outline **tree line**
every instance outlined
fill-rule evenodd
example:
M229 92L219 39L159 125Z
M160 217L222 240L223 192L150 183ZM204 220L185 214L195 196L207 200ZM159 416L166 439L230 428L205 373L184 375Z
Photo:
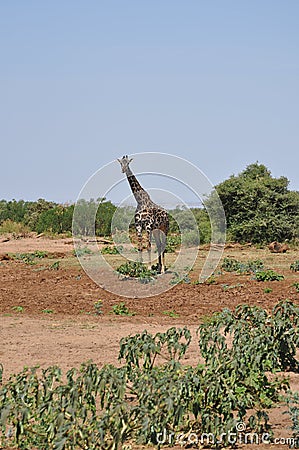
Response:
M248 166L239 175L233 175L228 179L216 186L216 191L219 196L224 208L226 218L228 239L237 242L267 243L275 240L282 241L297 241L299 236L299 192L289 190L289 180L285 177L274 178L269 170L263 164L255 163ZM33 202L21 200L0 200L0 233L33 231L37 233L70 234L72 230L72 223L75 204L60 204L42 199ZM111 227L118 225L112 221L117 207L109 200L103 198L99 199L81 200L76 205L78 214L76 222L77 232L86 235L94 233L99 236L107 236L111 234ZM177 233L183 228L185 232L190 232L190 240L194 239L194 244L198 243L194 231L194 219L198 227L201 243L205 243L210 241L211 232L209 216L205 208L193 208L187 212L184 208L178 207L170 211L170 232ZM213 211L213 193L205 202L207 209ZM131 227L133 223L134 208L129 208L122 214L131 216Z

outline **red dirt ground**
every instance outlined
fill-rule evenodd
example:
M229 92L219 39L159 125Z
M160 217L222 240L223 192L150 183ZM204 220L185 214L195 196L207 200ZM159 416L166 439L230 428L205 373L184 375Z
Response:
M216 276L216 284L180 284L160 296L137 299L120 297L103 290L90 280L72 255L72 240L32 239L0 241L0 306L1 336L0 361L4 367L4 379L28 366L40 365L42 367L57 364L65 370L77 366L90 359L100 365L107 363L117 364L118 344L121 337L146 330L150 332L164 331L171 326L187 326L191 329L194 339L186 356L189 364L195 364L198 358L196 330L201 319L226 307L232 309L240 303L245 303L271 309L279 300L288 298L299 304L299 295L291 284L299 281L298 274L293 274L289 269L290 263L298 259L298 252L292 250L284 255L272 255L268 250L246 249L235 247L226 250L224 256L231 256L240 259L261 259L286 277L283 281L260 283L251 279L249 275L244 276L225 273ZM269 411L275 436L286 438L290 436L288 416L281 414L286 407L282 406ZM50 252L48 258L43 259L36 265L28 265L12 259L6 259L6 254L30 252L28 251L43 250ZM123 301L132 313L136 314L132 316L117 316L111 312L113 306ZM291 388L299 391L299 374L290 374ZM100 298L103 302L102 315L97 315L94 305ZM257 447L260 448L286 449L288 445L276 444ZM61 261L59 270L51 270L50 266L57 260ZM257 448L253 445L246 445L247 450ZM271 288L273 292L265 293L265 288Z

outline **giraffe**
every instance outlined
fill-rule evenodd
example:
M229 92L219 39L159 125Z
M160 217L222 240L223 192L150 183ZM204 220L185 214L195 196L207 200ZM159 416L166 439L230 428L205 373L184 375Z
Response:
M138 239L138 248L140 262L142 259L142 231L145 230L147 234L147 241L148 263L150 269L151 267L151 237L153 236L157 245L158 255L158 262L159 272L165 273L165 255L166 239L169 227L169 221L167 211L153 202L147 192L142 187L131 170L129 164L133 160L126 155L117 161L121 164L122 173L126 174L132 192L137 202L137 206L134 217L135 221L135 227Z

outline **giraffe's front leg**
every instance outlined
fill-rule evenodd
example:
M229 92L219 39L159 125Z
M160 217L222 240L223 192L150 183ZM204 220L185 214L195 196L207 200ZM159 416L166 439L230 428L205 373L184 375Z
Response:
M165 273L166 269L165 262L165 252L166 248L167 240L166 234L162 231L161 232L161 272L164 273Z
M141 262L142 262L142 251L143 247L142 238L142 226L138 225L136 225L136 230L138 241L138 261Z

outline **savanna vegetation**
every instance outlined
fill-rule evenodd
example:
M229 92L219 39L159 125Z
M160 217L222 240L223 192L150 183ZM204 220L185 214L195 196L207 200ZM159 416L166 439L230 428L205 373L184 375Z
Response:
M277 178L272 177L271 172L262 164L255 163L250 165L242 172L238 176L233 175L228 179L216 186L217 192L222 202L226 216L228 236L230 240L237 242L268 243L276 240L280 242L287 240L291 241L297 239L299 235L299 192L288 190L289 180L284 176Z
M272 407L283 405L291 420L290 445L299 449L299 392L291 392L287 375L292 372L299 374L299 311L296 297L299 287L296 276L299 271L299 261L295 254L285 267L274 267L256 255L250 260L234 255L223 258L219 273L214 274L205 284L210 289L225 272L229 277L229 284L218 284L217 295L230 294L232 290L248 294L246 283L255 283L259 291L271 296L279 284L285 283L286 295L277 295L275 302L291 293L292 299L280 301L273 307L259 307L246 304L228 308L198 320L198 358L195 364L188 364L188 351L192 335L188 328L173 327L162 333L152 334L145 330L141 333L125 337L120 341L119 364L100 367L90 361L65 373L58 367L31 367L1 380L6 370L0 363L0 448L71 450L81 448L125 449L145 445L160 447L177 444L185 446L196 444L216 448L234 445L233 439L250 435L254 441L265 437L268 444L274 437L268 414ZM299 228L299 193L288 190L288 180L284 177L274 178L266 167L257 163L249 166L237 176L233 176L216 187L226 214L228 236L231 241L264 244L274 240L296 242ZM35 202L0 200L0 232L25 235L31 232L59 235L71 234L74 208L72 204L62 205L41 199ZM77 202L76 232L86 235L110 236L112 230L121 229L123 217L132 225L134 207L128 207L115 217L117 207L106 199ZM209 216L204 208L194 208L190 211L178 207L170 211L170 231L166 251L172 253L181 243L180 231L184 230L184 240L191 245L209 242L211 234ZM7 266L17 261L28 265L28 273L62 271L59 260L41 266L40 261L49 258L46 251L37 250L33 252L12 254ZM132 276L143 283L151 283L156 275L155 271L146 269L142 263L126 262L117 268L120 277ZM122 302L113 305L109 315L131 317L139 313ZM116 258L122 247L120 242L112 246L103 247L102 252ZM96 317L104 317L105 303L97 298L93 305ZM192 277L183 279L181 283L190 285L194 297L198 280L194 281ZM26 304L16 304L10 307L14 314L24 314ZM161 312L174 320L179 317L175 308ZM213 193L206 201L209 210L213 210L214 200ZM42 310L43 314L55 314L52 304ZM82 255L92 251L82 246ZM194 229L194 222L199 226L199 235ZM82 276L76 275L76 283ZM232 277L238 282L231 284ZM55 280L64 280L55 275Z
M120 366L107 365L101 368L90 362L82 365L79 370L70 369L64 377L59 367L50 367L41 371L36 368L28 369L12 377L0 387L0 446L17 445L21 450L30 448L63 450L80 449L117 449L133 443L161 445L177 444L188 445L190 436L199 438L197 443L216 448L234 445L233 439L240 439L241 434L248 435L271 442L272 432L267 409L281 401L287 402L293 423L293 444L298 443L298 396L290 392L287 378L277 375L278 371L298 371L296 352L299 347L299 310L291 301L279 302L270 313L262 308L243 305L233 311L226 309L203 322L198 329L198 364L194 367L182 363L191 340L191 333L187 327L181 328L172 327L164 333L151 334L146 331L121 339L119 355Z
M289 181L286 177L274 178L264 165L256 163L250 165L238 175L234 175L218 185L216 189L224 208L227 224L228 239L237 242L249 242L261 244L273 241L295 241L299 235L299 192L288 190ZM63 205L41 199L35 202L20 200L0 201L0 233L9 233L22 234L30 232L59 234L64 233L71 233L74 204ZM76 224L77 232L86 235L93 234L95 226L95 234L99 236L107 236L111 234L112 219L117 207L108 200L104 198L95 200L82 200L77 204L78 216ZM183 230L185 238L191 246L209 242L211 235L209 216L204 208L193 208L187 212L184 208L178 207L170 211L170 233L175 234ZM209 209L213 211L213 194L204 202ZM133 218L133 208L128 208L124 213ZM194 222L199 227L199 235L194 230ZM117 221L113 224L117 226Z

